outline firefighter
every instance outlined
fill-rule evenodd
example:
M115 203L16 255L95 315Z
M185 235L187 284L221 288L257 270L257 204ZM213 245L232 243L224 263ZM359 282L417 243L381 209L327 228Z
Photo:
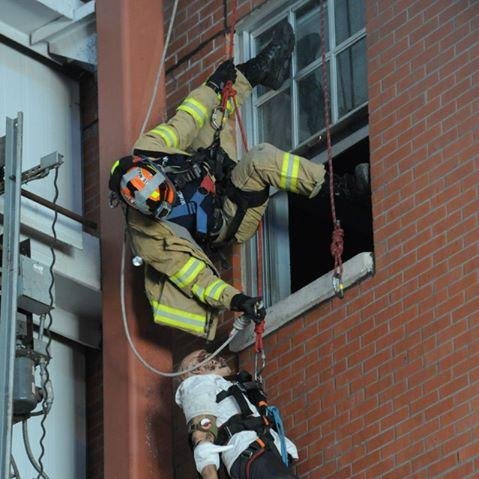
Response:
M134 252L145 262L145 289L153 311L154 321L208 339L214 338L219 310L226 309L243 312L256 319L263 319L265 312L260 299L249 297L221 279L204 248L233 242L242 243L254 235L267 206L270 186L311 197L321 192L325 173L324 167L299 156L282 151L266 143L253 147L237 164L234 138L235 132L233 122L224 120L217 110L223 88L229 81L234 82L238 107L257 84L278 90L289 74L294 37L290 24L284 21L274 32L271 41L256 57L236 67L229 60L220 65L204 84L192 92L180 105L172 118L142 135L134 145L134 155L120 159L112 166L109 188L126 204L127 229ZM234 106L231 100L226 106L225 117L233 114ZM210 120L216 114L216 129Z
M234 376L226 361L219 357L211 360L193 372L182 376L182 381L176 392L175 400L184 412L196 467L203 479L217 479L220 462L220 456L229 474L232 479L296 479L289 466L284 465L281 455L280 437L266 413L266 398L261 387L256 381L252 381L251 376L243 371ZM191 353L182 360L179 370L184 371L192 368L204 361L207 357L206 350L199 350ZM284 437L288 463L298 459L297 448L288 438Z

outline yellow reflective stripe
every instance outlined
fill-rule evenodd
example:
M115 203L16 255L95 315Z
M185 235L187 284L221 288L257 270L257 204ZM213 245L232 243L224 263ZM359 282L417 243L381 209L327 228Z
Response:
M183 267L172 276L169 279L181 288L185 287L192 283L196 278L199 274L206 266L204 262L193 257L192 256L183 266Z
M199 128L203 126L208 117L208 110L202 103L191 97L187 97L178 108L178 110L184 111L192 116Z
M120 161L118 159L112 166L111 170L111 174L113 174L117 166L118 166Z
M192 313L165 305L152 300L151 305L153 309L153 313L154 321L157 323L163 324L181 329L200 333L204 332L207 320L206 315Z
M234 110L234 103L232 99L230 99L232 98L228 99L226 106L226 110L230 113L232 113ZM217 94L218 103L221 105L222 99L222 94L220 93Z
M300 164L300 160L298 156L285 153L283 157L280 180L280 188L289 191L297 193L298 189L297 186L298 176Z
M228 284L221 280L222 279L217 279L207 286L204 292L204 296L207 297L211 298L214 300L218 301L221 295L221 294L228 285Z
M179 138L174 128L170 126L165 124L161 124L148 132L151 133L162 138L166 146L176 148L179 146Z
M234 111L234 103L232 99L229 99L227 102L226 107L227 111L231 113Z
M192 287L192 291L195 296L197 296L198 299L203 302L205 301L205 297L204 295L205 289L197 284L194 284Z

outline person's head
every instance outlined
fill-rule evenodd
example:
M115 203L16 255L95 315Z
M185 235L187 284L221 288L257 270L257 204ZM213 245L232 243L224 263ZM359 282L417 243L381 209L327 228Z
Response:
M217 356L198 368L190 372L186 372L181 377L182 380L194 375L211 374L215 374L224 377L231 375L232 371L224 358ZM181 362L179 367L179 371L186 371L193 367L202 363L210 354L204 349L194 351L186 356Z
M117 161L113 166L111 172L109 186L112 191L128 205L136 209L145 215L152 216L159 219L168 216L176 197L176 191L173 184L163 171L161 167L154 159L138 156L129 156Z

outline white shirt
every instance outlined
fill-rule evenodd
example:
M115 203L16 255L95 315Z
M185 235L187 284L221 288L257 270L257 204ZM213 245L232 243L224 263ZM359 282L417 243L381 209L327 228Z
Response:
M233 384L222 377L214 374L193 376L185 379L180 385L176 393L175 399L177 404L182 408L186 418L187 423L193 418L200 415L214 415L217 419L218 428L231 417L241 412L236 400L231 396L227 397L219 403L215 402L217 394L228 389ZM258 438L257 434L253 431L243 431L233 435L228 444L235 446L231 449L222 453L222 459L229 473L231 466L240 454L254 441ZM295 459L299 458L296 446L286 437L286 442L287 452ZM278 434L271 429L276 448L280 451L280 442ZM254 416L259 416L259 414L254 406L245 398L252 411Z

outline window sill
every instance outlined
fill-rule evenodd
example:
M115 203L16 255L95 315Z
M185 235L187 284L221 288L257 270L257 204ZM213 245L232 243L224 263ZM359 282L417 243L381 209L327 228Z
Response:
M267 325L264 336L267 336L308 310L329 299L335 296L332 286L332 272L329 272L311 283L270 307L267 311ZM374 270L374 262L372 253L368 252L364 252L355 256L344 263L343 276L343 282L346 289L359 281L372 274ZM234 352L238 352L253 344L254 340L253 327L246 330L240 331L230 345L230 350Z

